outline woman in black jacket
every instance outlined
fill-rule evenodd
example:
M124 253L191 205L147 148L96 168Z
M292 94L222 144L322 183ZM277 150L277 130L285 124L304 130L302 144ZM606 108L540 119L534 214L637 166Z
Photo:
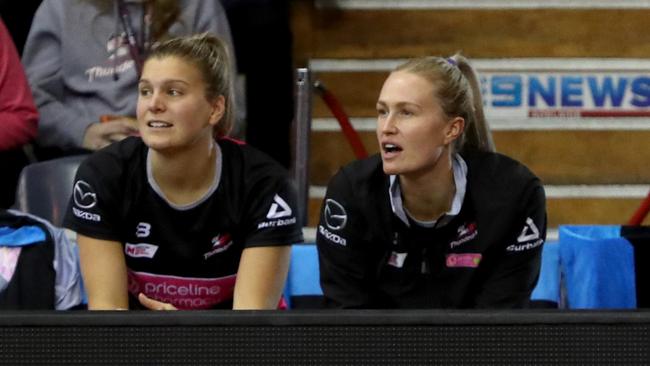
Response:
M539 275L541 255L546 231L545 194L540 180L523 165L505 156L495 153L483 113L482 102L474 71L464 57L457 55L451 58L429 57L411 60L396 68L384 83L377 103L378 121L376 131L381 154L343 167L330 182L322 208L317 237L322 288L330 305L347 308L506 308L525 307Z

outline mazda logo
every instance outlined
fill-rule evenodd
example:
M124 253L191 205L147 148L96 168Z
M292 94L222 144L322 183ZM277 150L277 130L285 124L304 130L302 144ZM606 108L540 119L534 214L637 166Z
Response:
M83 209L88 209L93 207L96 205L97 201L96 195L90 185L84 181L80 180L75 183L73 190L73 200L77 206Z
M326 201L324 210L325 222L328 228L332 230L339 230L344 228L347 222L347 214L343 206L334 200L332 199L327 199Z

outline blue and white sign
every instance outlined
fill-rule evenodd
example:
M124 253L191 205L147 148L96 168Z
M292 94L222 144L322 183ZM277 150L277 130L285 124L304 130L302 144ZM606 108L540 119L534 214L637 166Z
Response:
M507 70L512 61L506 62L503 69L492 68L479 70L486 114L488 118L529 117L567 117L571 118L588 117L650 117L650 64L647 69L641 70L639 64L622 61L613 69L611 63L601 64L595 60L584 60L584 64L580 69L563 67L561 62L556 62L553 69L547 67L541 70L536 70L531 60L521 60L523 64L530 63L530 70L519 68L515 70Z

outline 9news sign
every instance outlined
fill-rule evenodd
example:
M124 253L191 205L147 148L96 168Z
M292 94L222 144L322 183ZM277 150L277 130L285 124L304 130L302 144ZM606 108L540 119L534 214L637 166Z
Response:
M505 59L503 60L478 60L474 64L480 77L486 115L490 118L566 117L570 118L591 117L650 117L650 60L611 59Z

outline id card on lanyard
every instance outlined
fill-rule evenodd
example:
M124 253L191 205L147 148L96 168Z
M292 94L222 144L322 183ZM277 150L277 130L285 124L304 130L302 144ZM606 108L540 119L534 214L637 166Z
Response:
M146 1L142 3L143 10L142 13L142 29L140 33L140 38L136 37L128 8L123 0L118 0L117 2L119 18L127 37L127 41L130 54L134 62L138 77L141 75L144 59L150 47L151 12L152 8Z

